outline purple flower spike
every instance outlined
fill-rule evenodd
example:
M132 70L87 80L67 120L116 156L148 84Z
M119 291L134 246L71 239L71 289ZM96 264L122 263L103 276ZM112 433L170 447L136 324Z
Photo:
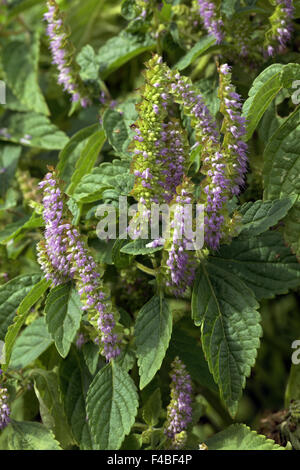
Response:
M59 73L58 78L58 83L63 86L63 90L70 94L72 102L79 102L83 108L89 105L88 97L82 96L82 86L79 85L79 77L74 71L72 65L72 56L68 42L67 34L64 28L63 21L59 14L59 10L54 0L49 0L47 3L48 10L43 17L48 24L47 29L47 34L50 40L50 48L52 56L52 61L57 67Z
M118 336L114 333L115 321L112 307L109 300L109 295L105 290L98 271L96 263L82 240L79 232L64 216L65 209L63 200L64 196L57 181L55 173L48 173L39 185L44 190L43 204L44 208L43 215L46 227L44 236L46 242L38 244L38 260L47 278L52 280L52 285L57 285L72 279L75 280L84 310L88 311L90 321L99 332L101 350L107 361L118 356L120 352Z
M188 425L192 420L192 409L191 405L192 401L192 385L190 375L186 372L186 367L180 359L176 356L171 366L171 400L167 410L167 420L165 432L167 436L173 443L173 447L178 448L178 442L177 435L185 431Z
M8 405L8 392L6 388L1 386L0 387L0 430L2 430L9 424L10 420L10 408ZM2 371L0 368L0 375L2 375Z
M216 5L211 1L202 0L198 0L199 8L199 12L204 24L205 28L209 34L215 37L218 44L222 42L223 38L223 33L222 31L223 23L222 19L218 18L216 10Z

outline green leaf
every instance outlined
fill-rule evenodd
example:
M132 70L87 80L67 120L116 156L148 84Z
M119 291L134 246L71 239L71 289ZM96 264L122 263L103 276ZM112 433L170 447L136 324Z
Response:
M249 92L249 97L245 102L243 108L243 115L247 121L247 126L246 140L250 139L260 120L266 110L270 104L282 87L281 78L281 71L284 65L280 64L273 64L261 72L259 76L255 79Z
M206 445L208 446L208 450L285 450L284 448L275 443L275 441L266 438L266 436L258 434L256 431L251 431L250 428L243 424L233 424L226 429L218 433L206 441Z
M299 363L295 363L291 365L288 381L285 392L285 408L288 409L292 401L299 401L300 399L300 372ZM299 346L297 347L295 351L297 362L299 359Z
M240 397L256 357L261 335L260 318L257 311L258 305L252 292L236 275L217 265L207 264L202 263L197 274L192 295L192 316L196 325L201 326L202 347L212 374L219 387L221 396L232 415L236 414Z
M93 125L82 129L71 137L71 138L65 146L61 151L59 155L59 161L57 166L57 170L61 179L67 183L70 183L76 164L81 155L83 156L83 152L87 145L91 136L99 130L99 124L95 124Z
M99 347L95 344L93 342L89 341L82 346L82 351L85 362L91 374L94 375L97 369L97 367L99 359Z
M87 144L83 150L79 158L76 163L76 167L74 172L71 178L71 182L67 190L68 195L73 195L75 189L80 182L83 176L91 172L98 158L101 149L106 139L104 131L100 130L93 134L88 140Z
M291 63L284 66L283 67L281 73L281 80L283 88L285 88L290 89L291 93L293 93L292 88L293 83L295 80L299 80L300 72L300 65L295 63Z
M103 126L109 142L116 152L118 156L129 159L132 156L128 150L128 147L132 140L135 134L134 130L130 127L136 120L138 116L135 106L135 101L131 100L128 100L118 107L118 109L107 109L103 116Z
M33 422L19 422L12 420L11 424L14 431L9 434L8 440L9 450L61 450L59 443L55 440L52 432L48 430L45 426L39 423Z
M300 285L300 266L296 258L284 244L281 233L273 231L262 234L256 238L252 237L248 239L241 238L235 239L229 246L223 245L219 251L218 256L210 257L210 263L214 266L219 266L223 269L236 275L255 293L257 300L275 297L275 295L287 293L289 289L295 288Z
M130 172L128 162L115 159L112 163L108 162L103 163L89 174L84 176L78 185L75 189L73 196L77 202L88 203L94 202L102 198L105 190L109 188L115 189L119 195L128 195L132 188L134 183L134 177Z
M61 362L59 369L60 384L63 398L64 408L73 434L80 448L84 450L93 450L93 445L91 435L87 419L86 406L85 400L87 391L91 381L91 376L86 366L85 365L82 357L75 347L72 347L69 354L65 360Z
M9 138L1 134L0 139L21 144L25 146L34 147L51 150L62 149L68 141L68 138L65 133L58 129L46 116L32 112L27 113L15 113L7 119L6 117L5 126L8 128ZM30 135L30 139L23 140L26 135Z
M138 255L144 255L152 253L159 251L163 249L163 246L152 247L148 247L146 246L154 240L152 240L147 239L147 240L139 238L135 240L128 243L120 249L120 252L126 254L137 256Z
M22 332L15 342L11 355L10 368L15 369L20 369L25 367L33 362L51 345L53 341L48 332L44 316L35 320L28 326Z
M17 337L31 309L36 302L41 298L48 288L52 282L45 280L47 279L43 279L35 285L26 296L21 303L18 308L13 324L9 326L5 338L5 347L6 357L5 355L6 362L5 366L1 367L5 370L9 364L12 350Z
M174 68L180 71L183 70L193 63L198 58L205 53L213 46L217 43L214 37L210 35L209 35L202 38L189 50L187 54L186 54L175 64Z
M256 431L252 431L249 427L244 424L235 423L207 440L206 443L208 450L263 450L261 451L270 450L285 450L285 448L275 443L272 439L268 439L266 436L258 434Z
M28 109L42 114L49 115L49 111L45 100L38 84L38 71L39 49L39 37L37 33L29 46L24 40L20 41L11 41L5 46L2 52L3 72L4 70L5 79L7 83L21 103L25 105Z
M39 216L34 212L30 217L26 216L23 218L11 224L6 225L5 229L0 232L0 244L7 244L10 240L14 239L23 232L33 229L41 227L44 225L43 217Z
M202 386L207 388L214 392L219 391L208 368L208 365L199 342L193 337L186 333L181 326L180 327L180 322L175 324L167 354L171 362L177 355L184 363L193 380L199 382Z
M53 371L48 371L41 369L35 369L31 372L34 379L34 384L35 392L40 404L40 414L44 425L53 432L55 437L60 443L63 448L66 448L75 443L71 435L70 429L65 414L61 397L57 374Z
M38 283L41 278L41 274L28 274L26 275L22 275L15 278L0 287L0 339L4 340L8 327L12 323L18 307L22 301L30 291L34 285Z
M124 438L130 431L134 423L137 412L138 404L138 398L135 385L131 378L120 366L115 363L110 363L99 371L90 385L87 397L87 412L92 434L98 450L116 450L120 448Z
M80 297L76 290L73 288L71 283L67 283L56 287L51 290L47 298L45 307L46 319L48 330L55 343L57 350L62 357L66 357L80 325L82 314L82 306L80 301Z
M297 257L299 261L300 257L300 200L293 207L287 216L284 220L284 228L283 232L284 238L286 242L291 248L293 252Z
M159 388L157 388L151 395L142 409L142 415L145 422L147 424L152 427L153 426L155 426L158 422L162 408L161 393Z
M11 182L14 177L18 162L21 154L21 150L22 150L21 146L11 145L13 144L5 145L1 144L0 149L0 197L3 197L8 189Z
M100 74L102 79L106 79L111 73L118 69L127 62L138 55L142 54L144 52L152 50L155 46L155 42L148 36L129 34L131 33L121 32L119 36L116 36L108 40L99 50L97 56L100 66Z
M80 74L82 80L92 80L97 81L99 74L99 59L96 55L94 48L91 45L87 44L81 50L77 56L76 60L79 65L81 69Z
M272 136L265 149L263 174L264 182L264 198L268 199L283 198L290 196L298 197L297 201L287 216L284 220L284 238L299 258L300 254L300 202L299 198L300 190L299 176L300 166L300 146L299 142L300 132L300 109L296 108L294 112L288 117Z
M242 216L242 236L255 236L264 232L274 225L286 215L294 203L294 198L283 198L283 199L263 201L259 200L245 203L239 210L239 212Z
M140 389L143 389L153 378L156 373L159 369L165 356L171 336L172 330L172 316L167 303L162 296L156 295L144 305L138 314L135 327L135 337L136 341L138 362L140 377Z
M264 199L272 199L286 197L294 194L298 196L300 192L300 182L299 178L300 166L300 110L298 107L283 123L272 136L265 149L263 158L264 162L263 174L264 180Z

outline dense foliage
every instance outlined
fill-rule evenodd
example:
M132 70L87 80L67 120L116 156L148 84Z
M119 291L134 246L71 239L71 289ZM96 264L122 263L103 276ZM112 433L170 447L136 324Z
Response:
M269 450L300 449L300 199L300 0L47 0L2 0L0 16L0 407L0 449L82 449L201 449L264 449ZM165 221L163 214L154 221L154 213L159 204L171 216L166 231L161 231ZM193 207L187 217L185 207Z

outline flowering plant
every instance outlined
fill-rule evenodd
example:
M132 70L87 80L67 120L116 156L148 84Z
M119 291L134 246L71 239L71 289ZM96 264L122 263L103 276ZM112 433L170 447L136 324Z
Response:
M299 38L300 2L296 0L125 0L121 2L66 0L9 0L1 2L0 57L0 413L0 450L215 450L300 449L300 354L299 264L300 252L300 115L299 102L300 67Z

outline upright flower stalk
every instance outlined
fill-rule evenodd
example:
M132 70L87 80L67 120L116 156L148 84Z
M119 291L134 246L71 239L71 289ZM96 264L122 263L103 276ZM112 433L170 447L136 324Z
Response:
M38 259L47 279L51 279L54 286L73 279L76 283L83 307L88 313L90 322L94 325L99 335L99 344L101 352L108 361L120 354L119 339L115 331L116 321L108 290L103 285L100 274L97 270L97 266L79 232L70 222L64 202L65 197L59 185L55 172L49 172L39 186L44 190L43 204L44 208L43 217L46 225L44 236L46 240L38 244Z
M185 437L185 433L188 425L192 420L192 384L190 376L186 371L186 367L180 359L176 357L171 366L171 371L170 375L171 379L171 400L167 410L167 419L165 427L165 433L170 440L173 448L179 448L184 445Z
M1 385L0 386L0 430L2 430L9 424L10 420L10 408L8 404L8 393L7 388L6 388ZM0 368L0 380L3 373L1 369Z
M177 189L177 195L174 199L175 209L172 213L172 218L170 224L171 237L166 242L164 247L166 255L163 261L163 265L166 271L166 286L170 288L173 294L178 297L183 295L187 289L193 283L197 266L197 261L193 247L194 241L192 232L193 228L193 219L192 214L187 214L186 205L192 205L193 201L192 190L193 192L193 184L187 179Z
M214 1L204 0L197 0L199 8L199 13L203 22L205 28L210 35L214 36L218 44L222 42L223 38L223 33L222 29L223 27L223 22L219 15L216 3Z
M293 0L275 0L275 10L273 14L270 18L271 27L267 33L266 43L267 43L266 49L269 56L273 56L277 53L281 53L286 49L287 45L291 38L293 27L292 21L293 19L295 9L293 4Z
M217 151L204 158L203 165L201 170L206 176L202 183L202 187L203 191L201 200L205 203L205 240L208 246L213 250L217 250L220 244L221 239L227 239L232 231L234 226L233 222L229 215L228 211L227 204L233 195L238 195L241 187L244 183L245 174L247 169L247 144L242 140L245 133L245 120L241 115L241 100L235 89L231 83L231 77L230 68L226 63L220 67L219 72L220 77L219 96L221 104L220 110L224 117L221 130L224 137L222 144Z
M163 73L166 68L160 57L155 56L148 62L145 76L146 82L142 92L143 101L138 105L139 117L134 126L136 133L132 146L134 154L132 169L135 179L135 183L132 194L138 201L148 207L151 202L159 203L164 202L170 203L176 192L176 187L181 183L186 170L187 164L188 143L186 134L183 130L178 119L168 117L168 77Z
M53 62L57 67L59 73L58 78L58 83L63 86L64 91L68 92L71 96L72 101L76 103L79 102L82 107L88 107L89 101L86 95L83 84L77 71L73 58L73 48L68 38L69 35L64 25L62 16L56 3L55 0L48 0L47 5L48 10L43 17L48 22L47 31L50 41L50 46Z

